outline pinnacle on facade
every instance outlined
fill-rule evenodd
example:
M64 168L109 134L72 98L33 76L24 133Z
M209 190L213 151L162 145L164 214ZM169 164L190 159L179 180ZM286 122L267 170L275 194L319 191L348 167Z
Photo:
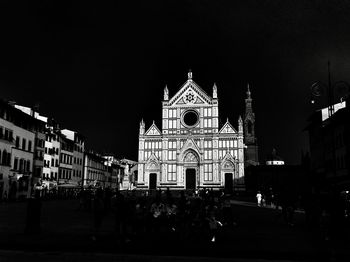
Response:
M216 99L217 99L217 88L216 83L214 83L213 88L213 98Z
M164 89L164 95L163 100L167 101L168 99L169 101L169 91L167 87L167 84Z
M140 130L139 130L141 135L143 135L145 131L145 124L143 119L141 119L140 124Z
M192 73L191 69L189 69L188 76L188 80L192 80Z
M241 116L239 116L238 121L238 132L243 132L243 121Z

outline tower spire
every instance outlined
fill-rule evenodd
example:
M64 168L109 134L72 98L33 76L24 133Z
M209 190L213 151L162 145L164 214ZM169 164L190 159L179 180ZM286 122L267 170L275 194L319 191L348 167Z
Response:
M243 122L243 124L244 142L247 147L246 150L246 157L247 163L255 165L258 164L258 148L257 141L255 133L255 115L252 107L252 103L251 92L249 82L247 85L247 97L245 100L245 112Z
M246 95L247 93L247 99L251 99L251 93L249 83L247 85L247 90Z

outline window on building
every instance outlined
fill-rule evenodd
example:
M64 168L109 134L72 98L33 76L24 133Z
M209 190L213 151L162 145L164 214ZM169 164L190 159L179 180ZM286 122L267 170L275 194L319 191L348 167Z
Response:
M24 137L22 140L22 150L25 150L26 148L26 140Z
M168 181L176 181L176 165L172 164L171 164L169 165L168 166L168 172L167 177L168 175Z
M212 171L212 164L205 164L204 167L204 180L207 181L211 181L213 180Z
M30 151L31 153L32 149L32 142L30 139L28 142L28 151Z
M2 162L1 160L2 164L2 165L6 165L7 159L7 152L5 149L2 154Z
M9 130L5 128L5 133L4 138L7 140L9 140Z
M23 171L23 166L24 160L22 159L20 159L19 164L19 171Z
M13 131L11 130L9 130L9 141L13 142L14 138L13 135Z
M15 158L14 161L14 170L18 170L18 158Z
M7 160L6 164L9 166L11 166L11 153L7 153Z
M16 136L15 146L18 148L20 147L20 137L18 136Z
M30 164L31 164L30 160L27 160L26 165L26 171L29 172L30 172Z

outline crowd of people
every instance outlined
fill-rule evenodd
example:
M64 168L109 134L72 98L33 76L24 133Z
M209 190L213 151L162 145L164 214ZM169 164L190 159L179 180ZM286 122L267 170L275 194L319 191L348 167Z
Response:
M106 215L112 215L115 221L114 232L119 242L126 243L136 238L151 234L155 237L165 234L187 239L196 236L211 242L216 242L225 228L237 226L231 207L231 196L221 191L216 191L205 189L198 191L172 191L168 190L148 191L125 191L97 188L81 188L80 191L74 192L68 196L79 200L78 210L90 213L93 218L91 239L96 240L100 235L100 230ZM335 197L322 199L317 197L313 198L309 197L301 201L307 224L312 227L321 229L326 239L336 232L341 221L343 207L339 207L333 203L341 203ZM277 210L277 215L283 217L287 225L294 226L294 213L298 205L296 197L290 194L274 193L270 190L266 192L256 192L257 207L269 207ZM28 202L27 224L26 233L40 232L40 218L41 200L46 198L38 191ZM347 199L346 203L350 203Z
M93 193L85 190L80 193L79 210L91 210L94 218L92 239L97 240L105 213L111 212L114 214L115 222L115 233L119 241L124 242L132 241L132 239L141 235L152 234L155 236L167 233L173 234L185 238L190 237L194 232L201 233L204 238L212 242L216 242L221 229L227 227L232 227L236 225L233 216L230 201L230 197L226 195L221 191L217 192L206 190L191 192L187 192L183 191L175 193L169 190L163 191L135 193L124 192L98 189Z

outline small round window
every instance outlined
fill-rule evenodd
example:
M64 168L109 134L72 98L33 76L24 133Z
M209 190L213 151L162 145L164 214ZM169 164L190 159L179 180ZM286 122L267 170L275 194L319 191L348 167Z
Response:
M199 117L197 112L193 110L188 110L190 111L186 111L183 116L183 121L186 126L191 127L195 126L198 123Z

